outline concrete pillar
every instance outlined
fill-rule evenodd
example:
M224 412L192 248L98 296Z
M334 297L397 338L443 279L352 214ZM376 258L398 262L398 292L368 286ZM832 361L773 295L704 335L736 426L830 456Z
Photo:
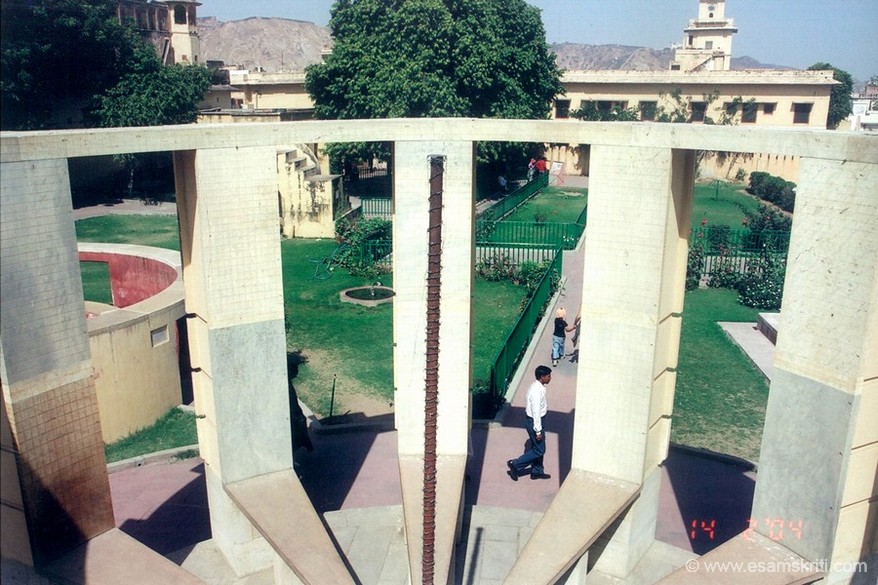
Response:
M878 209L875 198L878 187L878 164L802 158L774 364L775 372L770 389L751 523L752 527L809 560L817 562L848 563L863 560L876 551L878 526L878 235ZM827 583L848 583L852 574L836 563Z
M469 390L471 382L471 308L474 256L473 146L468 142L396 142L394 156L394 219L393 223L394 311L394 373L396 426L399 432L399 453L421 455L424 450L424 369L426 350L426 282L428 207L430 168L428 157L435 154L445 156L443 203L439 396L438 451L443 454L458 455L467 454L467 435L469 428Z
M286 371L286 351L281 264L278 228L276 154L274 148L241 148L175 152L175 167L183 265L195 399L201 455L205 459L213 538L238 574L248 574L269 566L275 555L227 494L224 485L292 467L292 456Z
M394 214L393 227L394 305L393 309L395 412L411 583L418 584L422 579L423 494L427 289L428 203L430 193L431 155L444 156L438 387L435 559L434 583L443 583L452 575L454 543L461 503L470 423L471 347L471 307L474 255L473 145L469 142L396 142L394 156Z
M694 152L658 148L592 146L590 162L589 221L585 243L580 366L578 375L572 467L642 484L642 492L632 507L592 549L598 571L626 578L653 540L657 511L661 464L667 455L682 311L694 173Z
M3 486L2 507L3 529L3 556L40 566L114 526L114 522L87 333L66 159L3 163L0 172L0 215L4 220L0 238L0 287L0 371L5 409L2 437ZM15 489L16 466L19 491ZM20 540L27 533L30 542Z

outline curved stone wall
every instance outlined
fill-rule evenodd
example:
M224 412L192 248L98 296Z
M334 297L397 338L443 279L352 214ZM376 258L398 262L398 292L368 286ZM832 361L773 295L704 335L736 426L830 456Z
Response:
M110 244L79 244L79 261L108 262L115 306L86 302L88 333L104 443L113 442L153 423L171 408L181 403L180 356L180 335L177 327L185 327L184 295L180 254L174 251L142 246Z

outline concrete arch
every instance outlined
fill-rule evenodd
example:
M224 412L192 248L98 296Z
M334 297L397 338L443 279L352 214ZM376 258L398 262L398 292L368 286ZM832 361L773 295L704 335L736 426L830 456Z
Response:
M599 562L603 571L623 579L630 573L651 539L655 509L655 470L665 456L671 415L691 193L694 151L702 149L798 156L801 175L775 366L781 371L772 385L754 514L801 519L814 529L801 539L778 546L760 526L750 549L736 542L716 553L783 559L849 561L874 548L878 422L878 204L878 142L874 137L822 131L650 124L450 119L395 119L197 126L2 134L2 150L2 379L16 460L51 469L53 458L24 436L52 422L27 415L70 385L90 389L81 331L81 304L70 284L76 272L72 254L55 255L56 276L25 274L22 260L73 239L66 160L76 156L174 150L188 312L195 315L192 350L202 452L206 461L215 540L241 575L274 562L280 579L334 583L352 581L340 559L329 554L316 566L314 550L334 550L291 470L287 421L282 298L276 219L275 155L278 144L380 140L395 142L396 223L415 230L425 226L429 155L444 155L447 243L442 273L459 286L443 289L442 347L469 348L469 295L472 267L472 143L487 140L590 144L592 177L582 313L585 339L594 340L581 356L572 472L506 582L551 583L562 577L611 525ZM437 522L437 581L448 575L465 455L468 403L460 372L470 370L468 352L452 349L450 359L440 359L441 411L439 494L444 510ZM400 460L412 581L420 580L418 475L422 396L418 388L426 343L421 332L394 330L397 427L406 441ZM419 319L423 313L423 248L419 245L393 250L401 282L396 283L395 319ZM89 509L71 505L67 516L88 518L94 507L107 505L99 474L83 473L95 485ZM36 507L21 525L33 535L59 519ZM42 316L34 325L20 323L19 313L28 302ZM22 481L25 506L38 499L38 486ZM820 428L820 445L802 440L803 430ZM71 299L56 307L57 288L70 292ZM107 527L99 522L82 536L87 540ZM834 571L829 582L849 582L850 575ZM41 539L35 538L33 556L41 560ZM94 413L73 424L86 429ZM79 448L87 454L94 443L86 439ZM638 238L630 238L630 225L638 225ZM30 284L38 298L22 294ZM242 442L242 424L251 430ZM49 481L69 481L62 473Z

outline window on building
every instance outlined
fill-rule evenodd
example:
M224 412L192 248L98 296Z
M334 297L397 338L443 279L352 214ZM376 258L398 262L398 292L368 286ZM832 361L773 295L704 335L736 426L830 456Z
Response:
M692 46L694 41L694 37L693 35L689 35L688 38L688 46Z
M690 122L703 122L705 118L707 103L705 102L692 102L691 106L692 113Z
M763 106L763 113L767 115L770 115L774 113L776 107L776 103L764 103Z
M794 115L793 124L808 124L810 120L810 115L813 104L809 103L793 103L793 110Z
M736 115L740 106L740 102L724 102L724 109L727 116L732 117Z
M655 119L657 108L657 101L639 101L640 117L640 121L654 121Z
M179 5L174 8L174 20L175 24L187 24L187 14L186 9L183 5Z
M713 41L706 41L705 44L705 49L712 50L713 48Z
M561 119L569 117L570 105L571 104L570 100L555 100L555 118Z
M617 108L623 110L627 108L627 101L613 101L603 100L597 102L597 107L600 112L605 115L609 115L613 110Z
M681 69L681 68L680 64L676 63L672 63L671 66L671 70L677 71Z
M757 119L758 104L754 102L747 102L742 105L742 114L741 123L755 123Z
M168 327L169 326L165 325L157 329L151 331L151 342L152 348L163 344L169 341L169 334Z

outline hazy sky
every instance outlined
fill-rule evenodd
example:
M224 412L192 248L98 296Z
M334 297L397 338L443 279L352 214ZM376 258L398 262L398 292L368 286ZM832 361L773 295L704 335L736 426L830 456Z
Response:
M748 56L764 63L789 66L803 69L817 62L827 62L850 73L856 79L863 81L878 73L878 0L726 0L726 16L732 18L739 31L734 37L732 51L734 57ZM570 42L588 44L619 44L659 49L683 41L683 29L689 19L697 16L697 0L527 0L541 9L548 42ZM223 22L255 16L292 18L327 25L332 0L202 0L199 16L214 16Z

